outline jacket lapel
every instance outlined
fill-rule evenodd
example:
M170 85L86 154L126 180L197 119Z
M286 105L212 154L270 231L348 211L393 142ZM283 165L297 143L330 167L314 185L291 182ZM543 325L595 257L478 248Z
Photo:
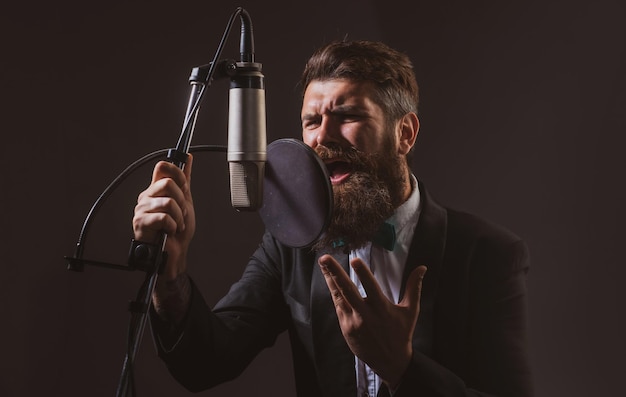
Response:
M355 366L354 356L343 338L332 299L324 278L318 265L318 259L324 253L319 253L315 259L312 277L311 294L311 306L312 314L311 323L315 358L322 394L332 396L351 396L356 395ZM344 253L338 254L332 254L348 273L348 255Z
M421 265L427 266L427 271L423 280L420 307L420 312L414 333L413 343L417 350L429 356L433 354L434 328L434 309L446 240L447 214L445 209L432 200L424 186L420 182L419 187L422 199L422 207L420 217L417 224L403 276L401 296L404 295L407 279L412 270Z

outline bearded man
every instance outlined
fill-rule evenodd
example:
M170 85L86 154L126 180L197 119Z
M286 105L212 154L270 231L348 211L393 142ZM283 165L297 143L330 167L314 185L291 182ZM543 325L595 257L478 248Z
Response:
M418 88L410 58L378 41L337 41L319 48L308 61L302 76L302 135L304 143L313 148L327 166L334 197L333 219L325 235L310 248L293 248L283 245L267 232L247 265L242 277L212 309L208 306L187 273L186 254L196 226L190 187L191 162L182 170L165 161L156 164L151 185L139 196L133 221L136 240L154 241L161 230L167 233L168 260L154 293L151 320L159 354L174 377L189 390L200 391L237 377L262 349L272 346L280 333L289 332L298 396L532 396L532 384L527 352L526 274L529 268L527 245L510 231L469 214L438 205L411 171L408 159L418 135Z

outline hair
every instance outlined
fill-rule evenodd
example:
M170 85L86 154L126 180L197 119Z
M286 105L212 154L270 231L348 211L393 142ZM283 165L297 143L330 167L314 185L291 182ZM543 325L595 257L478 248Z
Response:
M347 79L352 81L371 83L374 88L374 94L373 99L383 110L389 123L398 120L410 111L417 114L419 99L418 86L411 61L407 55L396 50L381 42L373 41L344 41L333 41L321 47L314 52L306 64L300 80L300 84L303 94L310 83L314 80Z

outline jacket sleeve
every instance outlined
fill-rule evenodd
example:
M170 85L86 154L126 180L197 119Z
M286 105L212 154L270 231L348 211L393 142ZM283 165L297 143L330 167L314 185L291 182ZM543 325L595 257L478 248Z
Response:
M164 361L169 371L177 381L189 390L195 392L204 390L237 377L261 350L274 344L278 335L287 328L288 315L281 290L280 275L279 269L271 259L276 252L268 253L267 245L261 244L246 266L242 276L230 289L228 293L211 309L206 303L196 285L192 281L192 292L190 306L185 318L179 329L173 332L152 310L151 317L152 331L159 357ZM266 236L263 242L269 242L270 251L275 248L270 237Z

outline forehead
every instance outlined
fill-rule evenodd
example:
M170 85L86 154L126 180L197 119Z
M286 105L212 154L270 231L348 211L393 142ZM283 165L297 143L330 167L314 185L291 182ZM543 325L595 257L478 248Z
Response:
M326 109L332 109L340 106L361 107L366 108L375 106L372 97L374 91L370 85L372 83L362 82L357 82L346 79L334 79L330 80L313 80L307 87L304 94L303 103L303 111L320 111Z

